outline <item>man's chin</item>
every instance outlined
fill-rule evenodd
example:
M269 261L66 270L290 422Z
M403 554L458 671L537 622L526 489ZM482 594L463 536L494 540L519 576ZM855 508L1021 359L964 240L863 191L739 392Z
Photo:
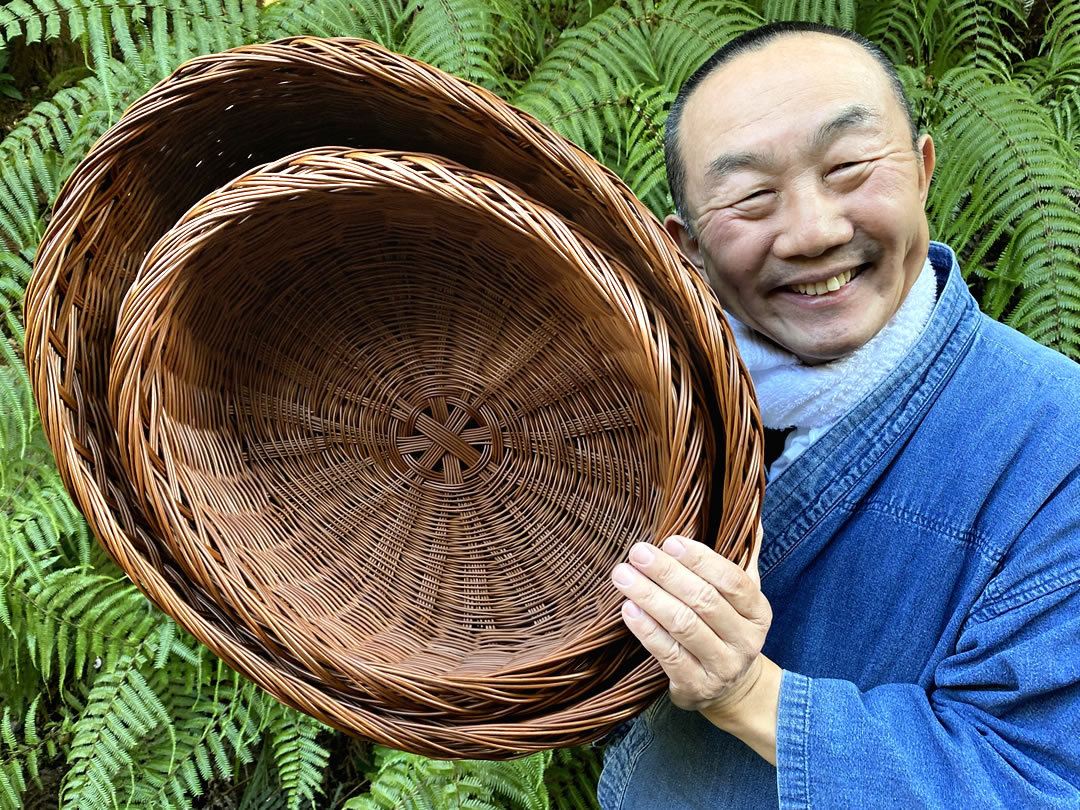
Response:
M772 338L780 347L795 355L802 362L807 365L819 365L843 358L851 354L867 342L869 336L864 339L862 335L845 335L824 337L806 336L792 337L782 343Z

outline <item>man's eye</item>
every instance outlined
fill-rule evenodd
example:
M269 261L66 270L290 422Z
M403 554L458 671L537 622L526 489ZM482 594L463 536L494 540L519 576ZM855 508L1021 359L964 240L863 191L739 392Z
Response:
M740 203L755 202L760 201L770 193L767 189L760 189L746 196L739 200Z
M851 162L845 162L835 165L830 171L830 173L841 172L861 165L861 161L855 161Z

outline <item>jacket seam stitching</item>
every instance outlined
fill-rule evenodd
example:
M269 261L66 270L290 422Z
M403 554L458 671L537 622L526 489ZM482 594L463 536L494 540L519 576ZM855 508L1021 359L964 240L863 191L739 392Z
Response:
M856 503L848 501L844 505L852 515L862 512L877 513L908 522L918 527L974 548L989 563L996 564L1002 553L1001 549L995 550L991 536L975 528L958 528L942 520L913 509L879 501Z
M1072 586L1080 585L1080 581L1075 572L1068 572L1036 581L1026 588L1007 599L990 601L971 615L972 625L977 626L1037 599Z
M1040 374L1044 374L1051 379L1064 385L1069 385L1073 382L1056 373L1050 368L1046 368L1049 364L1037 364L1032 362L1031 359L1020 354L1015 351L1006 343L997 339L991 331L984 334L984 339L1002 351L1008 353L1026 368L1033 370L1037 370Z

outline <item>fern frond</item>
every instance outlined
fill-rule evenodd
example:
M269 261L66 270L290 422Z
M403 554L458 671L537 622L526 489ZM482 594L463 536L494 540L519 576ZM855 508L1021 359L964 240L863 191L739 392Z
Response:
M735 0L712 0L705 2L694 0L669 0L657 4L645 20L649 45L661 84L668 92L676 93L683 83L711 54L736 36L763 23L764 19L749 4Z
M260 699L257 688L226 668L219 660L215 667L195 668L178 664L170 668L166 693L163 698L173 725L161 729L145 743L131 770L130 786L118 783L119 799L136 807L171 808L191 807L192 798L203 795L206 786L216 778L227 782L234 777L233 762L248 763L254 761L252 746L259 734L255 705Z
M255 768L247 785L237 810L287 810L287 800L280 788L273 769L273 758L270 746L264 745Z
M635 0L628 9L618 4L590 20L585 26L563 32L557 45L535 69L513 99L514 103L532 113L545 122L549 122L570 110L583 109L598 102L607 102L618 96L617 87L654 86L661 82L647 36L646 23L649 12L644 0ZM603 136L597 132L593 141L603 141ZM580 144L582 140L568 136Z
M167 690L167 673L148 666L144 655L124 656L117 666L100 672L94 680L83 709L74 725L72 743L67 757L70 767L61 788L61 800L64 806L101 810L116 806L116 788L114 783L121 774L127 774L133 766L140 745L157 729L171 725L168 713L159 695Z
M195 56L231 48L258 39L258 0L67 0L14 0L0 7L0 25L6 41L22 35L28 43L58 37L66 25L66 37L82 46L88 62L101 80L106 106L111 110L116 104L115 93L121 86L110 81L111 74L102 67L117 57L133 72L147 76L150 84L167 75L181 63Z
M1016 66L1015 75L1020 78L1030 87L1033 97L1049 111L1062 135L1080 148L1080 53L1080 2L1076 0L1062 0L1049 11L1046 32L1041 42L1039 55Z
M499 36L497 5L489 0L411 0L405 11L410 20L409 28L401 49L403 53L433 65L445 71L493 90L506 89L505 75L500 71L495 58L494 42Z
M782 21L795 20L817 22L847 29L854 29L856 18L856 0L766 0L763 4L763 15L767 21Z
M114 662L149 643L161 619L130 581L80 568L53 568L36 574L30 565L12 581L13 606L20 607L18 637L25 643L43 678L50 679L55 664L61 689L68 676L80 678L88 671L101 668L110 669Z
M981 306L995 318L1008 313L1008 322L1041 342L1080 359L1080 338L1075 327L1080 309L1080 207L1064 193L1064 188L1080 188L1080 157L1060 139L1050 118L1021 86L996 83L984 72L963 67L948 74L935 90L943 115L935 130L940 159L927 210L935 236L957 248L965 267L990 279ZM1013 295L1019 288L1024 297L1009 314Z
M527 76L536 65L546 59L564 31L584 26L594 17L603 13L613 4L611 0L590 0L584 3L573 0L500 0L505 16L505 33L504 62L506 69L516 77Z
M321 792L322 777L329 759L329 753L316 740L317 735L326 728L317 720L276 702L266 696L269 707L265 736L272 749L281 787L286 797L289 810L297 810L303 802L312 803L316 794Z
M9 299L22 294L22 287L18 282L0 277L0 337L0 444L23 452L29 441L35 415L35 406L30 393L30 383L18 351L24 339L23 331L13 307L9 307ZM0 493L3 487L6 474L0 469ZM9 338L3 335L6 330L14 334ZM4 261L4 255L0 253L0 266Z
M63 89L50 99L37 104L0 143L0 248L10 253L26 252L31 256L45 230L44 212L69 174L111 122L130 103L149 88L151 77L136 72L122 62L111 60L100 67L98 74L85 78L75 87ZM25 288L24 264L9 257L0 266L0 278L8 279L18 275ZM110 84L121 89L109 96L105 90Z
M260 17L260 39L267 40L300 35L325 37L344 36L370 39L394 50L400 50L400 34L406 6L399 0L280 0L265 8Z
M895 0L895 2L872 2L860 4L855 29L864 36L881 47L896 66L925 64L927 45L923 36L924 28L922 22L925 12L923 4L915 0Z
M622 93L615 102L615 127L611 132L617 136L594 148L596 156L622 178L636 195L660 218L672 209L672 202L667 189L663 145L664 123L674 95L660 88L636 88Z
M669 0L660 3L634 2L626 7L613 6L580 29L567 32L513 100L617 172L659 217L670 209L663 166L663 123L675 92L698 64L729 39L761 22L751 7L740 3L697 3L690 0Z
M923 38L932 48L926 59L935 77L942 77L948 71L961 66L972 67L994 75L999 82L1011 78L1011 63L1020 56L1017 31L1026 25L1026 11L1021 0L927 0L923 20Z
M596 794L596 790L603 764L602 749L593 745L578 748L554 750L551 763L545 771L544 778L554 810L600 810Z
M40 786L39 769L39 750L41 743L36 726L36 714L40 698L38 695L31 703L21 721L23 742L19 741L10 706L5 706L0 725L0 810L22 810L21 796L26 789L28 776Z
M1051 116L1058 130L1066 141L1070 142L1074 148L1080 149L1080 85L1069 93L1060 98L1050 111Z
M1080 3L1075 0L1062 0L1051 9L1047 19L1047 31L1041 42L1040 53L1046 57L1048 68L1045 77L1046 82L1060 87L1067 91L1080 86Z
M544 772L551 759L551 752L545 752L506 762L435 760L382 747L375 746L376 771L370 776L371 784L368 794L349 800L344 806L344 810L456 810L461 807L473 810L548 810L551 805L543 779Z

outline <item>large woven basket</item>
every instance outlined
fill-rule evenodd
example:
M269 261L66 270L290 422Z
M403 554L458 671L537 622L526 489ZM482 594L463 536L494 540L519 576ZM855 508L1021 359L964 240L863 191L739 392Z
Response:
M233 666L283 701L345 731L433 756L501 757L592 740L651 702L666 680L623 627L608 573L632 543L678 532L709 540L731 560L747 561L762 496L761 430L750 386L715 300L654 219L617 178L567 141L489 93L368 42L302 38L252 46L193 60L136 102L75 170L58 199L26 296L27 360L44 425L65 483L106 549L148 597Z

